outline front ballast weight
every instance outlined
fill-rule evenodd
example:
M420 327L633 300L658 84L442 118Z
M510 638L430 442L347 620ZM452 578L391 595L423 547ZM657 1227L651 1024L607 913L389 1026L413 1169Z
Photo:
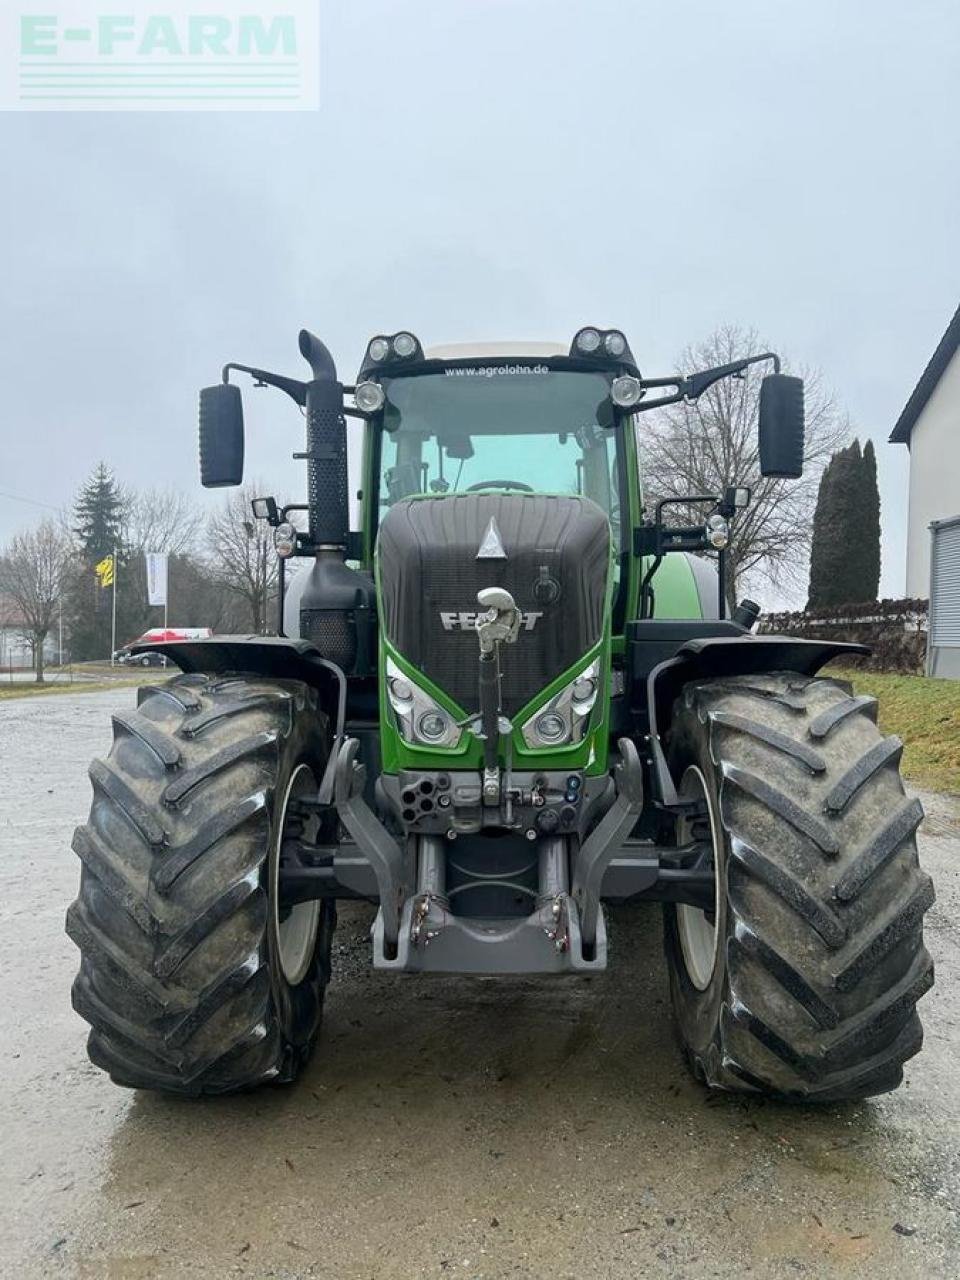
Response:
M618 892L647 889L652 881L650 854L631 855L623 846L643 807L642 770L635 746L624 738L619 745L621 761L614 771L613 795L607 778L593 808L606 803L607 811L583 843L576 832L537 837L533 829L503 839L507 851L498 866L489 866L489 841L483 866L472 865L467 841L449 839L452 829L395 837L364 799L365 769L358 761L359 742L348 738L340 747L336 766L334 798L337 814L370 870L380 904L373 928L373 967L393 971L482 974L595 972L606 968L607 944L601 902L604 878L615 861ZM459 914L458 907L469 895L507 890L528 903L529 911L496 917Z

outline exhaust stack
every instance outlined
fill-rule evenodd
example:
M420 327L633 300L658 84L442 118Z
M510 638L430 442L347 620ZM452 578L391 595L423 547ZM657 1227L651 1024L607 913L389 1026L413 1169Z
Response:
M313 377L306 387L306 455L308 474L309 540L315 552L315 562L300 601L300 635L312 641L324 656L347 672L365 671L371 663L369 629L374 607L372 582L345 564L349 530L347 441L343 405L343 385L338 381L335 363L326 345L305 329L299 335L300 352L310 365Z
M307 330L301 330L299 337L300 352L312 367L313 379L307 384L306 396L309 532L310 541L316 548L345 550L349 528L347 451L345 422L343 415L343 386L339 383L333 356L322 342Z

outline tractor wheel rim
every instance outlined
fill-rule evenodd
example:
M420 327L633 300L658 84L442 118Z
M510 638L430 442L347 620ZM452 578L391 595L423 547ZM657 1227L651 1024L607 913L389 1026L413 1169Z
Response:
M705 910L686 904L677 905L677 924L680 946L688 977L697 990L704 991L709 987L717 965L719 950L720 893L722 883L719 830L713 799L703 773L697 766L690 765L684 773L679 793L681 800L704 800L709 818L713 854L714 878L714 908L712 921ZM678 843L682 845L692 841L694 819L682 817L678 820L677 831Z
M299 984L307 974L315 950L320 921L320 901L316 900L296 904L281 916L279 902L279 858L287 822L287 812L291 798L316 792L316 782L310 767L301 763L294 770L287 784L277 826L276 846L273 852L276 866L275 874L271 878L274 887L272 907L279 965L284 980L291 986Z

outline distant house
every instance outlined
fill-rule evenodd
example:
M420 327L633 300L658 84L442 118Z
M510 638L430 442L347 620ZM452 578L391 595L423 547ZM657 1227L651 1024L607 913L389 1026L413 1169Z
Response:
M14 603L7 597L0 595L0 668L27 668L33 665L33 640L31 632ZM56 659L57 636L49 634L44 646L44 660L48 663Z
M929 674L960 677L960 312L958 308L905 406L890 437L890 442L907 444L910 454L906 592L909 597L930 597Z

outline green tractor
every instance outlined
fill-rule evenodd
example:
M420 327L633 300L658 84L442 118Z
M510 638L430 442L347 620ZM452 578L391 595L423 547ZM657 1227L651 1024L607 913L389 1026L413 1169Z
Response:
M339 899L377 903L370 948L373 968L399 974L592 975L609 963L604 903L660 901L676 1027L694 1073L712 1088L821 1102L864 1097L895 1088L923 1038L915 1004L933 981L921 924L934 892L916 857L921 805L906 797L899 774L900 742L877 732L875 702L817 671L858 646L754 634L758 608L747 600L726 617L723 552L751 497L743 487L685 499L686 524L663 503L647 517L640 482L645 411L699 396L714 383L765 362L758 427L762 473L798 478L803 462L803 386L769 353L686 376L643 379L623 332L583 327L569 346L509 345L428 350L408 331L370 341L355 386L342 385L327 347L305 331L299 342L312 374L303 381L236 364L200 396L200 462L204 486L239 485L243 469L243 408L233 372L286 392L306 417L307 504L256 500L253 515L272 524L280 568L278 633L138 646L168 656L182 674L139 691L137 710L115 715L111 755L92 764L93 808L72 845L82 861L80 892L66 924L82 955L73 1004L90 1025L89 1057L120 1085L198 1096L294 1080L318 1037ZM348 439L361 435L362 463L348 459Z

